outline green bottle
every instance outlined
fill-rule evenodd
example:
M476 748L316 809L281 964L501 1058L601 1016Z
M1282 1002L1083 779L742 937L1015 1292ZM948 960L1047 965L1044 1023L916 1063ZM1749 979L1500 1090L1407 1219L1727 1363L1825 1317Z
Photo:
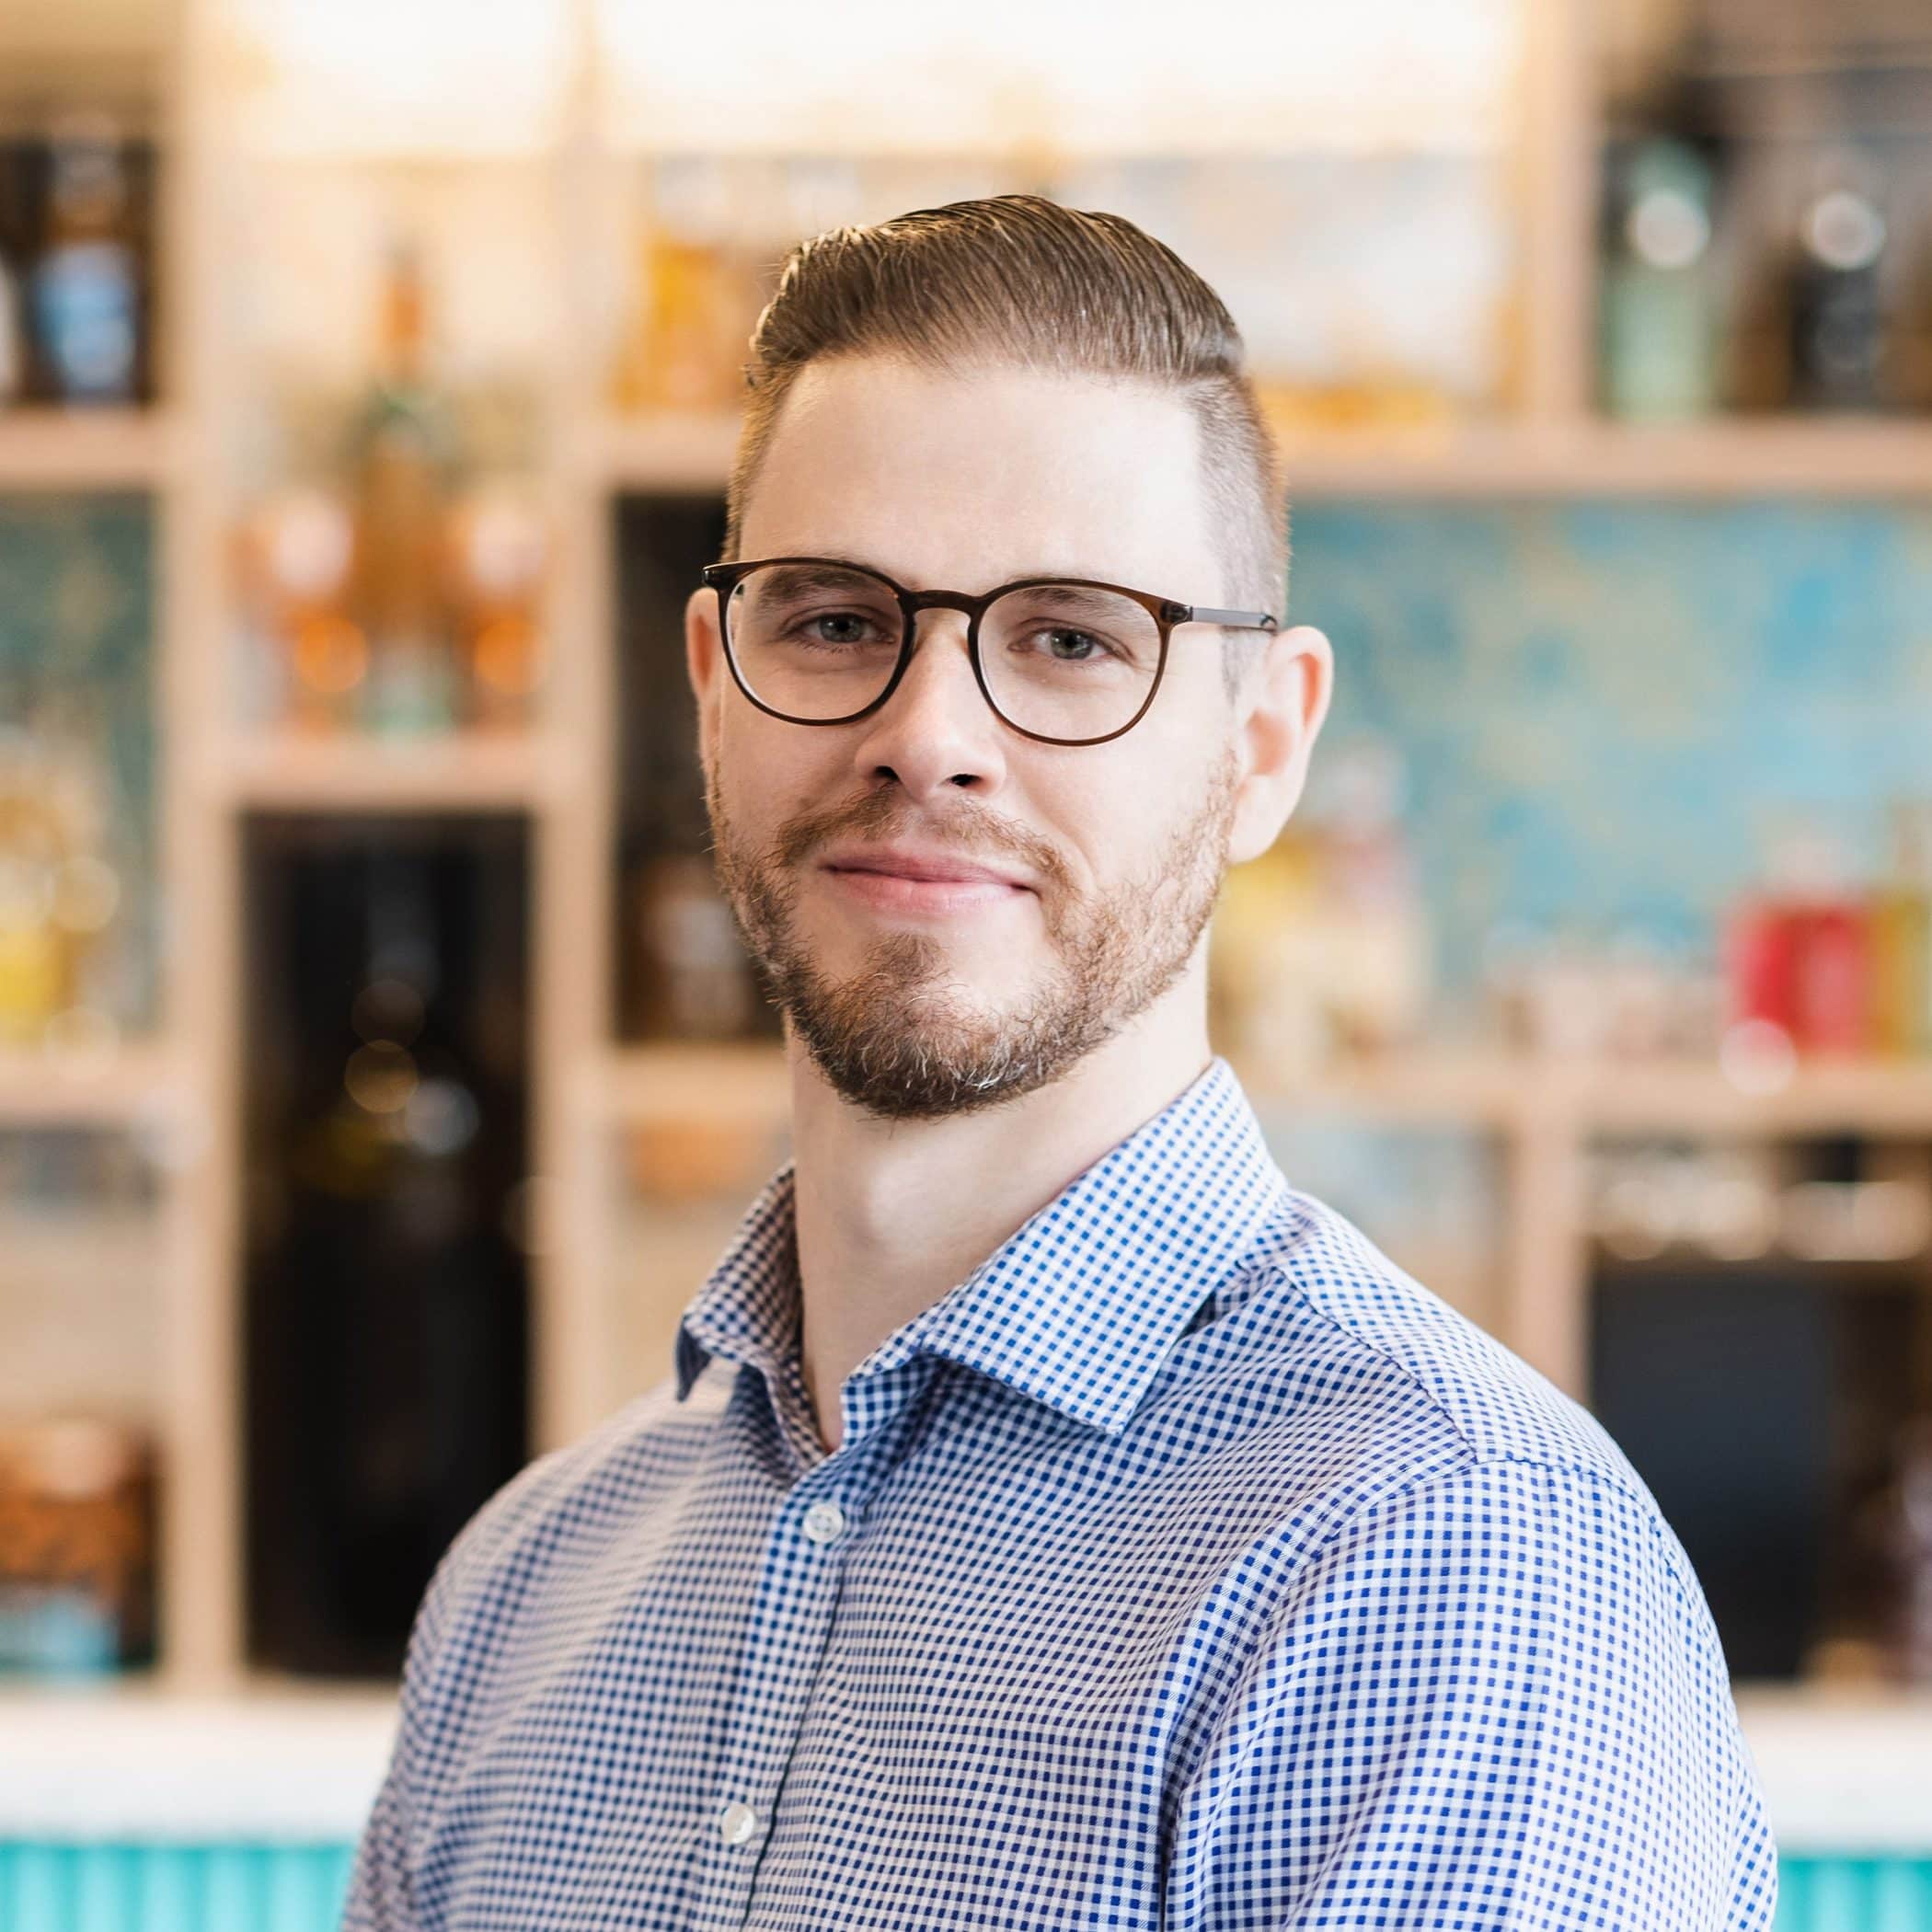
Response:
M1601 373L1604 404L1614 415L1627 419L1676 419L1701 416L1712 408L1716 390L1717 329L1707 261L1711 236L1711 170L1702 157L1682 142L1657 136L1637 144L1612 175L1599 311Z

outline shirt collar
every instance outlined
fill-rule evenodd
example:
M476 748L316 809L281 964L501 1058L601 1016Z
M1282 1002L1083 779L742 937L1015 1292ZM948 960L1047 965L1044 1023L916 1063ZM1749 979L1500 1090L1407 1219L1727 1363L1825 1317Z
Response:
M965 1279L886 1340L855 1373L882 1371L922 1351L984 1374L1082 1422L1114 1434L1123 1428L1203 1298L1234 1274L1285 1181L1268 1149L1258 1120L1228 1062L1218 1055L1180 1096L1074 1179ZM677 1395L682 1401L710 1354L722 1354L795 1381L799 1324L792 1165L788 1161L761 1191L710 1278L686 1308L676 1343Z

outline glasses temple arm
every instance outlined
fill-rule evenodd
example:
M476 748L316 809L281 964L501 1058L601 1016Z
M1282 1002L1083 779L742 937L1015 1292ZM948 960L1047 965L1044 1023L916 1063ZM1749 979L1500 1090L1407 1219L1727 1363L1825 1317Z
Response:
M1203 606L1190 606L1188 620L1240 628L1274 629L1278 627L1277 619L1271 614L1248 610L1222 609Z

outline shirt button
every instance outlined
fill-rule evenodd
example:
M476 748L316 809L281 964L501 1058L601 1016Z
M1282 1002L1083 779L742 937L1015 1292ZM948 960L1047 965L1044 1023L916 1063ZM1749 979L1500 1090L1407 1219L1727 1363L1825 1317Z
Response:
M811 1505L803 1517L803 1527L808 1537L816 1544L828 1544L839 1536L845 1527L845 1514L836 1501L822 1501Z
M734 1846L743 1844L755 1834L758 1823L757 1814L752 1807L741 1801L732 1801L724 1807L718 1820L720 1836L726 1844Z

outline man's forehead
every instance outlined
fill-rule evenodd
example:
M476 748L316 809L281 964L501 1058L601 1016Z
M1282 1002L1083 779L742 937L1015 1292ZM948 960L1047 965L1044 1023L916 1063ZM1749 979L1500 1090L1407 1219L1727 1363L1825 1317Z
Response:
M1212 603L1214 589L1195 584L1209 561L1192 413L1171 393L1009 370L939 375L865 358L807 368L782 408L744 506L745 556L837 556L880 570L909 589L979 590L1036 575L1087 578Z

